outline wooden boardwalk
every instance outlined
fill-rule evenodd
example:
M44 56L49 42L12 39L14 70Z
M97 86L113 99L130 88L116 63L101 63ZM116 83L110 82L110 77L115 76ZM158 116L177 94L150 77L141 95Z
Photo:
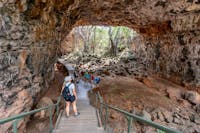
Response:
M80 113L81 114L77 117L75 117L73 116L73 112L72 110L70 111L71 113L69 118L66 118L65 116L65 112L62 113L60 120L56 129L54 129L53 133L104 133L104 132L103 128L98 127L98 124L96 112L95 108L94 108L90 105L88 100L86 99L80 99L77 104L78 110Z
M87 93L92 87L92 85L84 82L81 79L78 84L75 86L78 88L76 88L78 100L77 101L77 108L79 113L80 111L80 115L76 117L74 116L72 108L70 110L70 117L66 119L65 112L64 110L63 113L60 114L60 118L58 118L57 126L53 131L53 133L104 133L104 131L102 127L98 127L98 121L96 111L96 109L89 104L89 100L87 94ZM66 69L68 69L69 73L69 74L73 76L74 70L73 65L71 64L65 64Z
M63 113L60 114L60 117L57 123L57 127L53 130L53 133L104 133L104 131L102 127L98 127L98 122L97 118L96 109L89 104L89 100L87 94L87 93L92 87L92 85L84 82L81 79L78 84L75 86L78 88L76 88L78 100L77 101L77 108L79 113L80 111L80 115L76 117L75 117L73 113L72 108L70 110L70 117L66 119L65 112L64 110ZM68 70L70 75L73 75L74 71L73 65L67 64L65 66Z

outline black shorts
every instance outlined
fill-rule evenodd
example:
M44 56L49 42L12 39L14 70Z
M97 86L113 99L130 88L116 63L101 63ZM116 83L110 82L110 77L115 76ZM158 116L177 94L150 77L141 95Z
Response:
M64 97L65 101L73 103L76 99L75 96L66 96L68 97Z

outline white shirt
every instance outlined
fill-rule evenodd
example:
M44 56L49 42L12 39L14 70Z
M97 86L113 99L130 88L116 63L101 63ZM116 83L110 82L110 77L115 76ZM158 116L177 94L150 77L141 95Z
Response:
M74 94L73 94L73 90L75 90L75 86L74 83L68 82L65 85L65 86L68 86L69 85L69 91L71 96L73 96ZM70 85L69 84L70 84Z

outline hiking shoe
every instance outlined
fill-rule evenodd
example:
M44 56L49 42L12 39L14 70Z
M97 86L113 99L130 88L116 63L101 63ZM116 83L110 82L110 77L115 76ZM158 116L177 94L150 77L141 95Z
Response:
M78 111L77 114L73 115L76 117L80 115L80 113Z
M65 114L65 117L68 118L69 118L69 115Z

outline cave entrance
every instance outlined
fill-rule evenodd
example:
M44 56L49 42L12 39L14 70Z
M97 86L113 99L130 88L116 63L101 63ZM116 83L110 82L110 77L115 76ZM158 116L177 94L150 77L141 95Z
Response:
M63 56L59 60L69 63L75 62L80 70L87 70L99 74L106 79L100 83L105 83L103 89L105 96L114 99L108 99L112 105L123 106L117 101L125 101L125 110L132 111L134 106L140 109L144 109L151 114L155 121L166 123L181 129L187 132L199 132L200 96L200 45L199 0L176 1L156 0L155 1L123 0L102 1L98 0L30 0L2 0L0 3L0 74L0 118L8 117L22 112L31 110L33 105L37 104L37 100L46 91L53 79L61 81L62 86L62 79L54 78L54 64L57 60L58 48ZM116 40L120 41L125 39L116 39L110 38L107 44L103 42L98 42L98 45L92 46L96 43L84 43L84 39L79 39L80 43L73 43L81 46L69 45L71 41L67 41L68 37L60 44L63 39L64 34L68 34L72 27L86 24L99 24L122 25L131 27L143 35L144 40L138 45L131 45L130 49L119 44L114 46ZM142 79L141 77L148 75L147 71L159 74L158 77L166 78L171 81L179 83L179 86L162 79L152 78ZM138 83L135 79L138 79L146 84L147 88ZM119 118L117 114L112 115L113 120ZM107 27L105 34L112 33ZM61 86L51 86L54 90ZM5 129L3 132L10 128L10 123ZM109 81L107 77L116 78ZM113 37L118 32L115 29ZM164 111L157 108L159 107L164 108ZM169 116L169 120L162 115ZM127 78L133 74L133 78ZM96 32L93 37L97 37ZM137 42L137 37L133 39ZM24 124L28 121L24 119ZM98 53L97 57L94 53ZM156 113L158 117L154 117ZM87 33L92 35L92 32ZM59 90L56 95L59 95Z
M134 51L133 41L138 35L135 31L127 27L119 26L115 27L109 26L94 26L90 25L88 26L81 26L73 28L72 30L64 40L61 45L60 51L62 52L61 62L65 62L75 64L76 68L81 69L78 71L87 71L92 73L96 73L97 75L106 76L112 75L113 76L118 75L125 76L129 75L134 74L133 70L124 67L124 64L130 64L126 65L131 67L136 60L137 56L136 58Z
M197 107L194 107L191 103L187 95L200 96L194 92L189 92L184 88L177 85L157 75L151 76L150 68L148 63L150 62L155 70L154 73L159 74L159 72L164 70L171 65L162 60L167 58L164 53L165 53L166 47L170 47L174 48L174 46L167 46L165 45L161 46L161 42L166 39L164 35L163 38L156 37L148 38L142 42L138 39L139 35L134 31L125 27L95 26L80 26L74 28L63 41L60 49L62 54L61 58L57 61L68 64L74 64L75 68L77 72L87 72L93 75L102 77L101 85L99 87L94 89L98 90L103 96L105 101L110 104L124 109L130 112L141 114L148 119L155 121L163 121L164 126L169 124L167 123L172 123L179 129L183 130L175 120L174 114L178 113L177 112L176 108L180 109L181 114L187 110L191 110L185 116L191 116L190 112L197 112ZM117 113L113 113L110 118L110 126L118 131L124 129L124 123L125 119ZM142 131L143 127L139 125L137 131ZM91 96L89 101L95 101ZM181 121L185 121L184 118L180 118ZM121 126L115 126L120 123ZM145 61L149 58L149 62ZM158 113L158 116L153 116ZM185 97L183 98L183 91ZM156 132L153 129L152 132Z

